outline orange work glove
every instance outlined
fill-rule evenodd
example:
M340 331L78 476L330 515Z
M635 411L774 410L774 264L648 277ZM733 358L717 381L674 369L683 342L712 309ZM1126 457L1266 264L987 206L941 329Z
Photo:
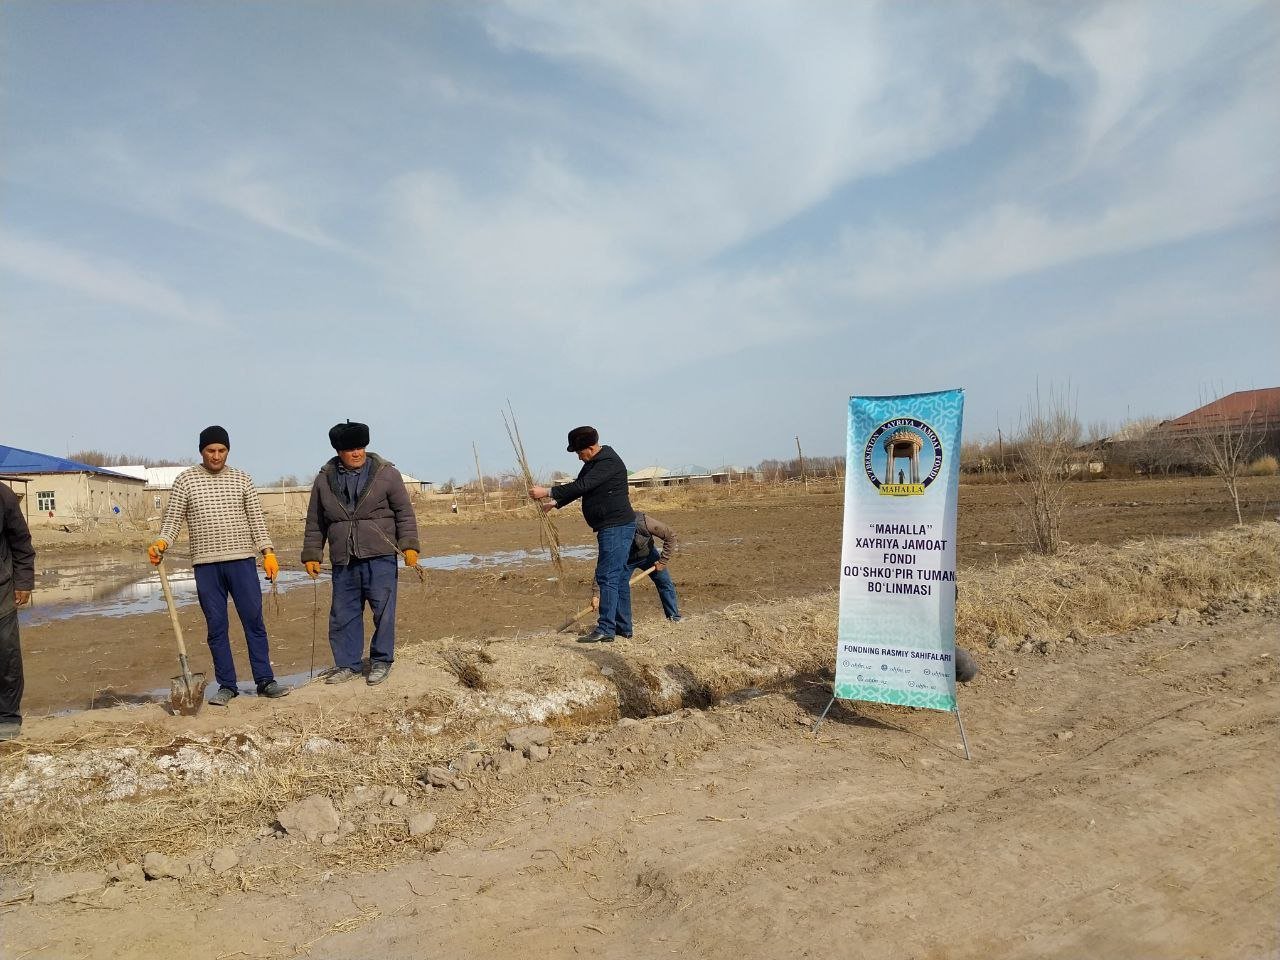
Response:
M163 558L163 554L167 550L168 544L164 539L156 539L147 549L149 559L152 565L158 565Z
M416 567L419 559L419 554L418 550L408 549L404 551L405 563L407 567Z
M317 579L321 571L321 563L317 561L306 561L304 564L305 569L310 578Z
M277 558L273 552L269 551L263 556L263 570L269 580L274 582L278 576L280 567Z

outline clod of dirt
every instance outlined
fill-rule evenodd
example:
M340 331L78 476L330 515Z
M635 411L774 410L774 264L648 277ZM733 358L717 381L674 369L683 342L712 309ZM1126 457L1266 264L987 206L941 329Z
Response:
M132 861L118 860L109 865L107 876L110 881L121 884L141 884L146 879L141 865Z
M444 788L453 785L457 778L454 772L444 767L434 766L428 768L418 779L435 788Z
M429 813L419 813L410 818L408 822L408 832L411 837L415 837L429 834L434 828L436 824L436 815Z
M156 880L169 878L180 879L187 877L190 872L189 866L184 862L159 852L153 851L146 854L143 861L143 870L147 880Z
M281 810L276 817L288 834L302 836L311 843L323 834L335 832L341 823L338 812L329 798L321 795L310 795L302 800L288 806Z
M523 753L527 756L530 746L544 746L550 743L554 734L550 728L542 726L525 726L508 731L506 738L506 743L509 748Z
M529 763L522 752L514 750L501 750L494 756L494 769L500 776L518 771Z
M397 807L406 805L408 802L408 796L404 791L394 787L387 787L382 790L381 797L381 804L385 806L392 806Z
M210 858L209 865L214 873L220 875L238 866L240 862L239 854L234 850L229 848L223 848L214 852Z

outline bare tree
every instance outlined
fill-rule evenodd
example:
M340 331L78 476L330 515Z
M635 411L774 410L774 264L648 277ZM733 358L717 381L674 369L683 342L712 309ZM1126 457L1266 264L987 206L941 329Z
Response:
M1076 416L1069 386L1057 390L1051 386L1044 397L1038 386L1023 410L1015 439L1016 455L1013 476L1019 482L1015 489L1025 508L1025 517L1033 549L1047 555L1056 554L1061 546L1060 535L1061 519L1066 505L1071 465L1076 456L1082 429Z
M1236 512L1238 526L1243 526L1239 492L1239 479L1247 473L1249 464L1265 440L1265 432L1259 428L1256 409L1241 412L1238 417L1224 413L1193 433L1191 439L1204 466L1215 476L1222 480L1227 488Z
M87 449L68 454L68 459L94 466L108 468L140 464L146 467L181 466L193 464L194 460L190 458L179 460L160 458L154 458L131 454L113 454L93 449Z

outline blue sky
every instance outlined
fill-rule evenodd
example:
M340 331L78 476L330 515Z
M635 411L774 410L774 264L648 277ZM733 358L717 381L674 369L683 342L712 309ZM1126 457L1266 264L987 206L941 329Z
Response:
M1215 391L1280 385L1280 11L1268 3L1008 3L504 2L6 2L0 5L0 443L60 454L79 448L192 457L199 429L215 421L230 429L233 461L265 482L287 472L307 476L328 456L327 427L345 417L370 423L374 448L424 480L472 476L472 441L490 474L515 465L499 412L511 399L535 470L577 469L563 442L569 427L592 422L631 466L744 463L791 455L797 433L809 454L842 454L847 396L965 387L967 436L1010 427L1036 385L1071 383L1083 422L1181 414Z

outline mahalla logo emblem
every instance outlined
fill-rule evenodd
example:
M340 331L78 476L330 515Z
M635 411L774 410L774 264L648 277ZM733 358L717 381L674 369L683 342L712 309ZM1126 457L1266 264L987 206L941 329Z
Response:
M900 417L883 422L869 437L864 448L864 469L867 477L882 496L921 496L940 473L944 456L941 442L935 430L924 421L911 417Z

